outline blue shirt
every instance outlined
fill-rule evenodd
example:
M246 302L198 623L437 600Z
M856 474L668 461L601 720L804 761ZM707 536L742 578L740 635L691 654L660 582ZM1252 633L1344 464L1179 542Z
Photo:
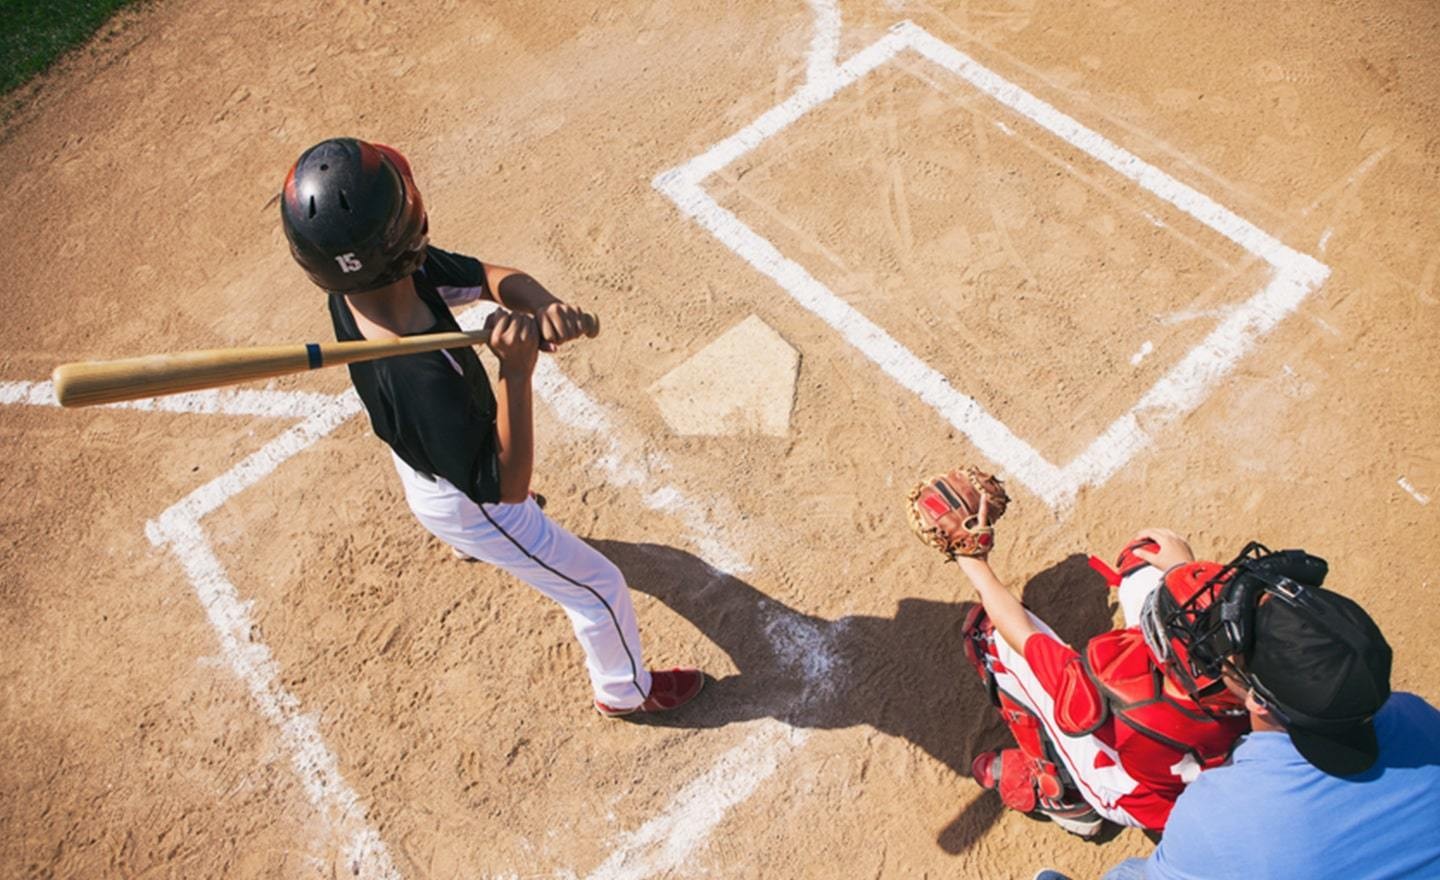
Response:
M1146 880L1261 880L1265 878L1343 878L1349 880L1396 878L1440 878L1440 712L1414 694L1394 693L1375 718L1380 753L1375 765L1363 774L1343 778L1330 776L1306 762L1283 732L1256 732L1243 739L1228 764L1202 773L1178 798L1160 844L1145 865Z

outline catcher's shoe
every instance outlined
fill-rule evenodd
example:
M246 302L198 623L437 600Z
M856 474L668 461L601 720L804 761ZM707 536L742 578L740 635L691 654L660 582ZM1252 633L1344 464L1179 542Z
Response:
M1022 813L1032 813L1038 805L1040 793L1037 789L1036 779L1031 762L1021 750L1013 748L981 753L973 760L971 768L972 776L981 787L988 790L996 790L1005 806ZM1057 780L1049 793L1057 796L1062 793Z
M1083 801L1073 802L1060 801L1048 803L1039 807L1037 811L1067 831L1084 839L1090 839L1099 833L1105 821L1093 808Z
M604 717L613 718L669 712L686 704L695 698L703 688L705 677L702 671L692 668L675 668L667 671L652 671L652 685L647 699L638 706L626 708L611 707L597 700L594 704L596 711Z
M1001 754L999 750L979 753L972 761L971 769L972 777L983 789L990 790L996 789L998 784L1001 764Z
M1064 798L1058 780L1047 775L1037 779L1023 753L1018 748L980 753L972 762L972 776L982 788L998 790L1005 805L1020 812L1045 816L1064 829L1085 839L1093 838L1103 827L1103 818L1081 799Z

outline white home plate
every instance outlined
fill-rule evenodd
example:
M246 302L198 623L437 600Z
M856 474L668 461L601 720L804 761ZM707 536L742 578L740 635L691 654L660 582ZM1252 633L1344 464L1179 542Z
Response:
M653 384L649 389L667 423L679 435L709 435L760 434L780 437L788 434L799 359L798 353L767 324L753 314Z

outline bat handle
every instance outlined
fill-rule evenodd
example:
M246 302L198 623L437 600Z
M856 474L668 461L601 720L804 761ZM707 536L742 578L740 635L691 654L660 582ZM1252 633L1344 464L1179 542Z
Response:
M600 333L600 321L597 316L589 312L581 311L579 315L579 320L583 335L588 338L595 338ZM538 323L539 317L537 313L536 317Z
M588 312L582 312L580 317L581 329L586 338L595 338L600 333L600 322L598 317ZM540 342L542 351L552 352L558 349L558 344L545 339L543 329Z

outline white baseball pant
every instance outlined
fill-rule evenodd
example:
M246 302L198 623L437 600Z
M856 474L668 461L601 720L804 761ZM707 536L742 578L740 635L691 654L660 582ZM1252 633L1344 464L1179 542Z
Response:
M595 699L613 708L635 708L647 698L651 685L650 673L644 665L638 628L628 587L620 570L596 550L550 520L531 497L522 503L478 505L443 477L430 478L414 469L391 451L410 508L422 525L440 540L478 560L495 565L527 583L562 606L585 653Z

